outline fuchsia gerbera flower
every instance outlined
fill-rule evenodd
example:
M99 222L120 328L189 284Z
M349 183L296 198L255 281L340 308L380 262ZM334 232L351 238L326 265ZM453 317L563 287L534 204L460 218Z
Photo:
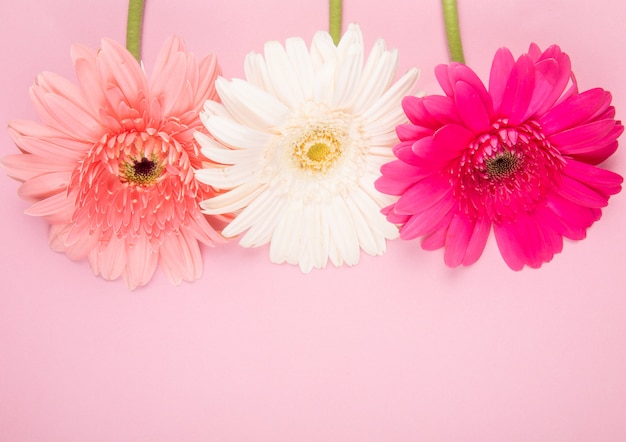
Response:
M107 279L124 278L131 289L148 282L159 263L173 283L199 278L202 271L202 262L198 241L209 244L221 239L199 209L199 202L214 195L213 189L195 180L194 173L204 162L193 136L194 131L202 128L198 113L206 99L218 100L213 83L220 71L214 55L198 61L193 54L186 53L181 39L170 38L159 54L153 74L149 81L140 65L124 47L111 40L103 40L101 49L97 52L81 46L72 47L72 54L79 85L52 73L41 73L31 91L31 98L43 124L30 121L12 121L9 125L10 135L23 153L4 158L3 163L12 177L23 182L19 190L20 197L35 203L26 212L31 215L42 216L51 224L49 239L52 249L64 252L73 260L87 257L95 273Z
M583 239L589 226L601 217L601 208L607 205L609 196L620 192L622 176L596 166L616 151L618 137L623 131L622 123L615 121L610 92L595 88L579 94L568 56L555 45L543 52L533 43L527 53L515 60L508 49L500 49L494 57L488 91L471 69L459 63L437 66L436 75L446 96L406 97L402 105L412 124L398 126L397 133L401 142L393 148L398 160L382 166L382 177L375 183L378 190L401 198L383 210L390 221L401 225L400 235L404 240L423 236L422 247L429 250L445 247L445 261L448 266L470 265L480 257L492 226L503 258L512 269L519 270L525 265L537 268L562 250L562 236L574 240Z

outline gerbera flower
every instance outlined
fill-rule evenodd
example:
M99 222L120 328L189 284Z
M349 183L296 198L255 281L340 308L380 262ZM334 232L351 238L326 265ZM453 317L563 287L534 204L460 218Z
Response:
M372 256L385 252L385 239L397 237L397 227L386 221L379 210L393 200L375 190L374 182L380 175L379 166L393 158L392 147L397 141L395 126L405 120L400 104L402 98L414 89L418 74L414 68L394 83L397 66L397 51L386 51L383 40L378 40L365 63L362 36L359 27L352 24L336 47L327 32L318 32L314 37L310 52L301 38L288 39L284 48L277 41L265 44L265 57L254 53L248 55L245 63L246 81L217 79L216 88L224 104L208 101L201 117L213 138L197 133L203 154L223 166L196 171L200 181L227 192L201 203L204 212L211 215L237 211L237 217L221 232L229 238L246 231L239 243L246 248L270 243L271 262L298 264L304 272L326 266L329 257L334 266L357 264L361 248Z
M515 60L508 49L499 49L493 62L488 91L469 67L456 63L437 67L436 74L446 96L408 97L402 103L411 124L398 126L397 132L401 142L393 149L398 159L382 167L383 177L376 182L376 189L401 198L383 210L390 221L401 224L400 236L405 240L423 236L422 247L429 250L445 247L445 261L448 266L470 265L480 257L492 226L499 249L505 261L512 269L519 270L525 265L537 268L562 250L563 237L578 240L585 237L587 228L598 219L610 196L620 191L622 179L619 175L595 166L610 156L617 148L617 138L623 131L622 123L615 120L610 93L598 88L579 93L571 69L569 57L555 45L543 52L533 43L528 52Z
M196 181L193 171L204 164L192 133L202 127L198 113L205 99L216 99L214 81L220 70L213 55L199 61L193 55L186 53L183 41L171 37L160 52L150 80L130 53L116 42L104 39L98 52L79 46L72 47L72 53L78 84L51 73L40 74L31 90L31 97L42 123L27 121L12 121L9 125L10 135L23 153L3 158L3 163L12 177L23 182L19 190L20 197L35 203L26 211L31 215L44 217L51 225L49 238L52 249L66 253L72 259L88 258L94 272L107 279L124 278L131 289L148 282L159 263L173 284L198 278L203 270L198 241L209 244L221 239L199 210L198 202L213 195L211 188Z

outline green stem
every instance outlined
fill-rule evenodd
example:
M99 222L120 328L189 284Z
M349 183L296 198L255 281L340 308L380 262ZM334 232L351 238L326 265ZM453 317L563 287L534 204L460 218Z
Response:
M458 17L457 2L456 0L442 0L443 13L450 60L453 62L465 63L460 33L460 30Z
M342 0L329 0L329 33L337 46L341 37L342 25Z
M126 42L126 46L129 52L139 61L141 61L141 41L143 20L144 4L144 0L129 0L127 23Z

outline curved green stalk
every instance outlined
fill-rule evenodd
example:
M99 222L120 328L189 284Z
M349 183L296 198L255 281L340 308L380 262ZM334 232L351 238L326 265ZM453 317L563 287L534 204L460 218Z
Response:
M342 25L342 0L329 0L329 33L337 46L341 37Z
M129 52L139 61L141 60L141 41L143 20L144 4L144 0L129 0L127 23L126 42L126 46Z
M457 0L442 0L443 13L450 61L456 62L465 63L460 33L457 4Z

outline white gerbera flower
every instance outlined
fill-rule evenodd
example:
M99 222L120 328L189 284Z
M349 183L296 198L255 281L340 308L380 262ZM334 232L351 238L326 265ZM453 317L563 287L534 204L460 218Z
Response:
M264 57L253 52L246 57L245 68L247 81L217 79L216 88L223 104L210 100L206 104L200 118L215 139L197 132L196 137L202 148L202 153L219 165L196 171L197 180L227 192L200 203L206 214L223 214L233 212L238 216L222 231L225 237L233 237L247 230L240 240L241 246L254 247L270 243L271 262L298 264L304 272L325 267L329 257L334 266L358 264L361 249L372 255L381 255L386 249L385 240L398 237L397 227L386 220L379 210L396 200L375 190L374 182L380 175L380 166L393 159L392 148L397 142L395 127L405 121L400 99L414 91L418 75L417 69L410 70L394 84L393 80L397 69L397 51L387 51L383 40L378 40L365 63L362 35L358 25L351 25L337 47L327 32L317 32L309 51L301 38L288 39L284 48L279 42L266 43Z

